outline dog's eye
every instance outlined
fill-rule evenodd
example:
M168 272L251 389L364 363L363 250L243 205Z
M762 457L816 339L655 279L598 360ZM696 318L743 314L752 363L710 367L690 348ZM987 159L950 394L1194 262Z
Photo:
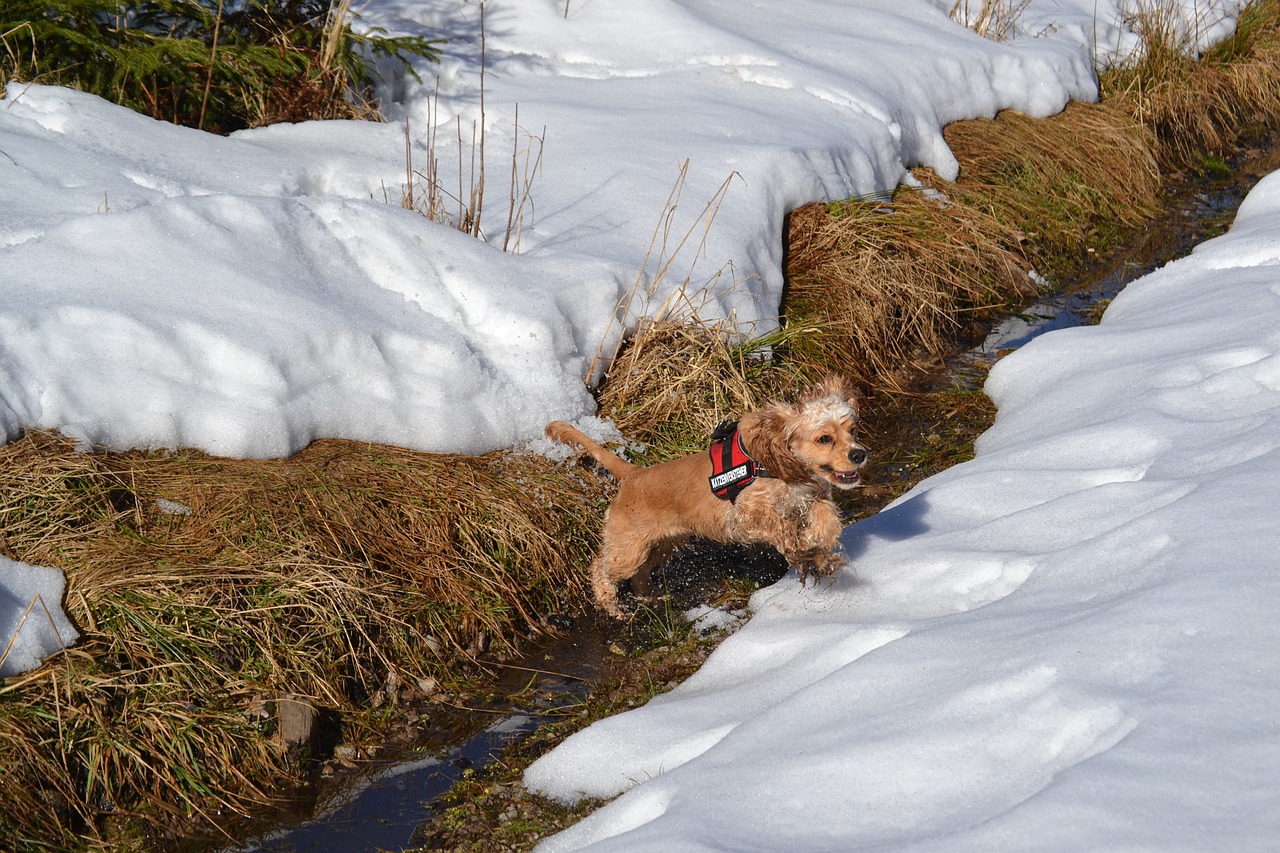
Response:
M816 439L816 442L819 444L825 445L833 443L834 440L832 436L827 434L823 434Z

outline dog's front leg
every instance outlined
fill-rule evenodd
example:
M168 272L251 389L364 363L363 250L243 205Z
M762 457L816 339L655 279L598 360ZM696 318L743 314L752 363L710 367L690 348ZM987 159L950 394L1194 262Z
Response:
M813 503L801 531L802 548L795 555L785 555L790 563L798 569L803 584L810 576L816 579L831 576L845 563L839 552L839 538L843 528L838 510L832 501L819 499Z
M815 501L810 507L807 521L803 531L803 539L810 547L833 551L838 547L843 525L837 508L832 501L820 499Z

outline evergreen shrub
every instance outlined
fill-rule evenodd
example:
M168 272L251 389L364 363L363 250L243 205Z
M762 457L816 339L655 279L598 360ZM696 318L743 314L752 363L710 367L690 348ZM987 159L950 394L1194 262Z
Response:
M148 0L137 4L111 0L9 0L0 6L0 84L16 81L63 85L89 92L159 119L221 133L281 121L376 116L367 93L380 77L379 59L394 59L407 74L417 78L411 57L437 61L440 40L419 35L390 37L380 27L354 32L348 0Z

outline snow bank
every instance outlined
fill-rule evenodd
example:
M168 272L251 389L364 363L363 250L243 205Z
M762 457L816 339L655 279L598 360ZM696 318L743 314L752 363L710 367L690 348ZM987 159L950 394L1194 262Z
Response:
M784 9L720 0L573 0L495 0L485 5L488 238L501 244L509 155L544 137L542 169L533 179L531 219L520 232L521 255L509 255L402 209L408 136L414 169L428 169L433 134L441 179L452 188L481 116L479 6L460 0L373 0L362 8L365 23L401 33L449 36L443 65L424 67L427 83L394 78L381 90L395 123L319 122L264 128L223 138L154 121L69 89L11 84L0 102L0 436L9 441L27 427L57 428L89 445L113 448L187 446L239 457L288 456L318 436L385 442L426 450L475 453L535 439L549 419L590 416L594 404L582 383L600 352L641 315L668 309L733 320L746 335L774 325L782 286L782 231L785 214L800 203L892 190L908 166L928 165L949 176L958 168L940 133L946 123L1011 108L1043 116L1096 95L1092 58L1124 56L1134 48L1128 3L1036 0L1022 7L1011 42L983 40L946 17L952 3L795 0ZM1178 6L1201 44L1231 32L1238 0L1211 0ZM973 589L1000 589L1031 569L982 565ZM638 285L640 295L626 312L618 302Z
M1096 95L1087 45L1064 39L985 40L956 24L930 2L795 2L783 13L726 1L598 0L564 6L544 0L489 0L485 25L486 233L501 245L512 153L545 132L541 172L531 177L532 205L513 256L399 207L406 183L406 120L413 169L428 171L433 127L439 175L449 192L470 193L473 129L480 120L480 31L477 5L448 0L409 4L376 0L363 9L364 25L450 37L442 66L424 66L425 83L395 78L382 91L396 124L321 122L268 127L222 138L152 120L68 89L10 84L0 112L0 284L0 428L9 440L26 427L52 427L106 448L188 446L239 457L287 456L319 436L386 442L425 450L478 453L535 438L549 419L588 416L594 405L583 384L603 344L608 352L625 324L666 308L736 321L745 334L775 325L782 284L782 230L785 213L802 202L891 190L909 165L924 164L955 174L940 128L949 121L1014 108L1042 115ZM625 317L616 317L621 297L638 285L640 294Z

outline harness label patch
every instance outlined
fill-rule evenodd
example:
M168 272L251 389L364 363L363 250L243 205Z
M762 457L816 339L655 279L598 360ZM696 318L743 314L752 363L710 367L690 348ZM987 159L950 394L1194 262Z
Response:
M744 480L752 478L753 474L749 463L745 463L730 470L710 478L711 487L713 491L719 491Z

